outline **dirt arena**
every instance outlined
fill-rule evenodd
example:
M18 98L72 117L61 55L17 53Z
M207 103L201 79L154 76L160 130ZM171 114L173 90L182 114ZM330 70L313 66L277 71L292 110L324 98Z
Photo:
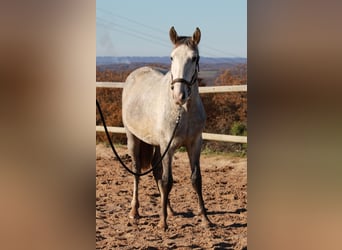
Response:
M195 214L197 210L197 196L191 185L190 176L190 168L185 151L176 153L173 163L173 172L174 184L170 196L171 205L177 214L168 218L169 229L165 232L157 227L159 221L160 201L159 193L151 173L141 178L139 189L140 212L141 218L135 222L128 218L133 186L133 176L124 170L114 158L111 149L100 144L96 145L96 249L226 249L247 249L247 159L215 154L201 154L201 164L203 188L203 194L209 219L216 225L210 228L201 227L201 218ZM130 161L125 147L120 147L118 151L129 165Z

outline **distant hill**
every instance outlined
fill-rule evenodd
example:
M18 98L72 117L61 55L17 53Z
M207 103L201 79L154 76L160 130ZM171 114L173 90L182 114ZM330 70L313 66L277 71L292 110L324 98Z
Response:
M166 56L162 57L119 57L103 56L99 56L97 57L96 58L96 66L98 66L110 64L121 64L142 63L151 63L166 64L170 64L170 58ZM202 64L227 64L247 63L247 58L236 57L226 58L219 58L201 57L200 62Z
M169 57L96 57L96 69L98 76L99 74L98 81L107 77L102 76L107 74L111 75L113 74L122 76L126 75L135 69L144 66L150 66L164 69L169 70L171 62ZM199 77L204 85L208 86L212 86L219 75L225 70L229 69L233 70L239 67L239 65L247 65L247 58L217 58L201 57L200 62L200 66Z

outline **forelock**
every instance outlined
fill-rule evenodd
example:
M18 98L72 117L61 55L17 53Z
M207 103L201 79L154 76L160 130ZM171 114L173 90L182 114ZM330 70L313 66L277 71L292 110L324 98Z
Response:
M175 47L177 47L184 44L185 45L194 50L198 52L198 47L195 43L191 37L182 36L178 37Z

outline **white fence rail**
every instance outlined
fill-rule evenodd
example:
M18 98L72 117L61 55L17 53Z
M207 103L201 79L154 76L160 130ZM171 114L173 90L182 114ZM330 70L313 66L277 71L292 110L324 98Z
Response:
M215 86L203 87L199 87L199 93L214 93L233 92L246 92L247 90L247 85L232 85L228 86ZM124 84L123 82L96 82L96 87L115 88L123 88Z
M221 86L203 87L199 87L199 93L213 93L236 92L247 92L247 85L232 85L228 86ZM203 139L208 140L221 141L226 142L247 143L247 136L239 136L220 134L206 133L202 133ZM123 88L124 84L123 82L96 82L96 87L115 88ZM125 129L122 127L107 127L108 131L112 133L125 133ZM103 132L105 131L103 126L96 126L96 132Z

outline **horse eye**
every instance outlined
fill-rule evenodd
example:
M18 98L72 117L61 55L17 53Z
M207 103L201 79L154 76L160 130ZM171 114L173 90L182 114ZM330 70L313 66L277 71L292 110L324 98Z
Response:
M170 57L170 60L173 61L173 57Z

